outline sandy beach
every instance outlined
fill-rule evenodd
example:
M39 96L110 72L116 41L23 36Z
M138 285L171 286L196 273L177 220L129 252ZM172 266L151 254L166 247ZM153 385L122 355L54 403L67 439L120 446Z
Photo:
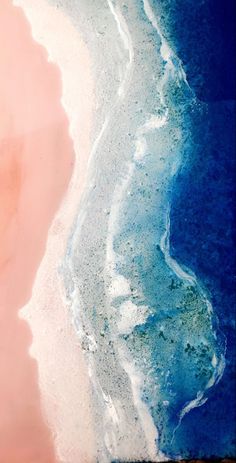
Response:
M10 0L2 0L0 6L0 41L3 45L0 55L0 268L0 430L0 461L6 463L53 463L58 461L58 446L63 435L74 430L74 449L68 457L64 454L66 463L92 461L85 449L77 448L76 435L72 399L71 390L78 396L77 386L80 386L80 398L85 408L85 429L90 427L88 408L89 398L87 374L78 342L65 305L60 298L60 283L57 274L58 259L63 255L69 231L78 202L78 196L73 198L73 189L83 176L84 169L76 167L74 145L69 133L69 121L61 102L63 91L59 67L48 61L47 51L32 38L30 25L22 9L13 5ZM52 227L52 236L56 237L59 249L49 247L50 269L47 263L46 243L49 238L49 229L64 197L64 208L62 214L65 224L61 225L60 216ZM54 289L53 295L45 282L34 281L44 255L43 273ZM85 117L85 136L81 143L85 152L85 165L88 155L88 121ZM32 310L28 312L27 305L24 317L19 317L19 310L30 301ZM63 409L69 407L72 412L68 411L69 424L61 419ZM65 385L65 369L69 376ZM29 353L32 344L33 358ZM37 308L34 298L37 293ZM31 325L24 319L30 318ZM60 396L63 403L58 402ZM82 183L77 190L82 189Z

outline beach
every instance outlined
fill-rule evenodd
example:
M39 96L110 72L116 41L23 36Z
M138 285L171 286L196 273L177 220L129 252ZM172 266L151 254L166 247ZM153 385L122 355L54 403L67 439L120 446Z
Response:
M89 119L91 115L90 103L83 122L78 129L79 135L84 134L80 141L80 165L77 161L76 143L72 140L70 122L62 103L63 89L60 67L48 60L48 50L33 39L30 24L22 9L13 5L10 0L2 0L0 7L0 40L5 46L1 47L0 62L0 288L0 405L1 409L0 426L0 461L10 463L52 463L62 461L67 463L92 461L93 445L89 407L89 386L86 368L63 295L62 283L57 270L65 248L69 232L83 187L89 150ZM84 435L76 439L79 425L84 429L91 443L87 450L78 444L83 441ZM86 98L92 93L89 77ZM88 56L82 64L87 67ZM82 399L81 414L78 408ZM72 399L78 397L75 405Z

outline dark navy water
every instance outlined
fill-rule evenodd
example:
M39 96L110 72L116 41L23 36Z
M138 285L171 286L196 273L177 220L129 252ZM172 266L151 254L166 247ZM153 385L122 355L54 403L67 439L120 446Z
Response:
M192 126L192 147L186 151L186 159L173 184L171 215L171 255L180 263L193 270L209 291L214 311L218 315L220 329L227 338L226 364L224 374L218 385L209 390L207 402L202 406L195 408L185 415L172 443L166 442L161 449L170 456L180 455L184 458L222 456L236 456L235 439L236 434L235 423L236 400L235 391L235 249L235 76L235 59L236 55L234 27L236 2L231 0L222 1L218 0L171 0L152 3L157 13L162 15L161 20L163 32L182 61L190 87L194 90L199 101L203 103L201 111L196 110L191 114Z

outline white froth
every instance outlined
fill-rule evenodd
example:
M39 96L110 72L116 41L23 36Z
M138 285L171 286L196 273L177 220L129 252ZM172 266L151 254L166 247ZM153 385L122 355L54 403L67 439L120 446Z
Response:
M138 306L131 302L133 301L128 300L121 304L119 308L120 319L119 319L117 324L119 333L122 334L130 334L136 326L145 323L149 313L149 310L147 306Z
M134 56L132 41L126 22L124 18L117 7L114 6L112 0L107 0L109 7L117 25L118 31L122 40L124 47L128 52L129 57L127 62L124 76L121 84L118 89L118 97L122 99L125 95L129 84Z
M109 288L109 293L111 298L116 298L120 296L129 296L131 293L130 284L124 276L117 274L113 279Z
M147 405L143 402L141 398L142 388L144 381L141 372L137 370L132 360L128 358L128 354L120 347L119 352L121 360L121 364L127 373L130 378L133 396L133 400L136 407L143 430L145 435L148 448L148 455L151 461L157 462L166 460L165 456L161 452L157 452L156 445L155 443L158 437L158 432L155 426Z

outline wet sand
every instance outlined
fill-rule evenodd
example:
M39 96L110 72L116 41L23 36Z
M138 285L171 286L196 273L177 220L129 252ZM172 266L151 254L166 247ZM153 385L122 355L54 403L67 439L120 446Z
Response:
M48 63L46 51L32 39L30 27L21 9L13 6L10 0L0 0L0 41L1 45L0 62L0 411L0 463L52 463L56 461L54 445L51 432L47 426L41 404L41 397L38 382L37 363L28 353L33 338L28 324L18 317L19 310L30 298L36 272L44 253L49 227L65 193L72 173L74 158L72 142L68 133L68 121L60 101L62 92L59 69L53 64Z

